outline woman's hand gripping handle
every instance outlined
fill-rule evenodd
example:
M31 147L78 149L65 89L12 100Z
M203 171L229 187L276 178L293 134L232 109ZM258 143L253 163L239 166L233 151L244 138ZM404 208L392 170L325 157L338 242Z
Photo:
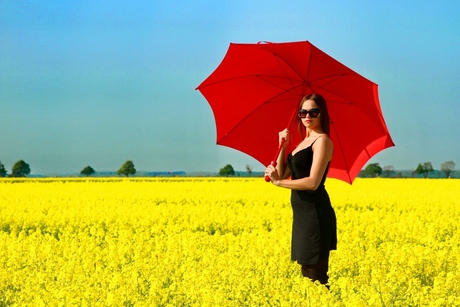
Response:
M279 133L279 138L280 138L279 142L279 146L273 161L271 161L270 166L272 166L276 169L278 157L279 157L280 153L284 147L285 144L288 139L289 141L289 133L288 129L285 129ZM265 176L265 180L266 182L270 182L271 180L269 175L267 173Z

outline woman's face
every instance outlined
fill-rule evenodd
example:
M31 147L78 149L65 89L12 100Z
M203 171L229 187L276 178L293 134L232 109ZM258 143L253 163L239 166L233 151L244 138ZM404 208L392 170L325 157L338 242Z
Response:
M314 129L320 127L321 123L319 108L313 100L306 100L302 105L302 109L310 112L308 112L308 113L304 111L299 111L306 117L300 119L305 127L309 129Z

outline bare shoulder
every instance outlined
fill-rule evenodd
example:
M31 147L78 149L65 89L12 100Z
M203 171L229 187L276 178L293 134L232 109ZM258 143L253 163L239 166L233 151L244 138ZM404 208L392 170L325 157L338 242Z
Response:
M330 137L326 134L321 134L318 139L318 143L322 145L323 146L333 146L333 143Z
M324 151L326 152L328 156L332 157L333 147L333 143L330 137L326 134L322 134L317 140L312 148L314 152L316 148L320 150L320 151Z

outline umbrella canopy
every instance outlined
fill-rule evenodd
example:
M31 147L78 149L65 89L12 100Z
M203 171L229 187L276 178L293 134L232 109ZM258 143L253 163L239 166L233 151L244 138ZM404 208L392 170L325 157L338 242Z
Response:
M297 133L297 124L294 118L297 113L301 99L306 95L312 93L320 94L326 99L331 123L330 136L334 144L334 151L328 176L346 181L351 184L367 161L378 152L390 146L394 146L384 120L379 103L377 84L363 77L328 55L307 41L299 42L243 44L231 43L225 57L215 71L197 87L211 106L215 118L217 134L217 144L233 148L248 154L266 166L270 164L278 148L278 132L287 127L291 132L291 141L289 153L304 137Z

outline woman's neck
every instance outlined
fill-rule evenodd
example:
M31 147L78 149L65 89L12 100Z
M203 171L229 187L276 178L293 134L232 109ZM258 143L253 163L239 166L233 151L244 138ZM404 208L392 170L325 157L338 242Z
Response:
M306 135L307 139L309 137L313 137L318 136L324 134L324 132L320 129L306 129Z

